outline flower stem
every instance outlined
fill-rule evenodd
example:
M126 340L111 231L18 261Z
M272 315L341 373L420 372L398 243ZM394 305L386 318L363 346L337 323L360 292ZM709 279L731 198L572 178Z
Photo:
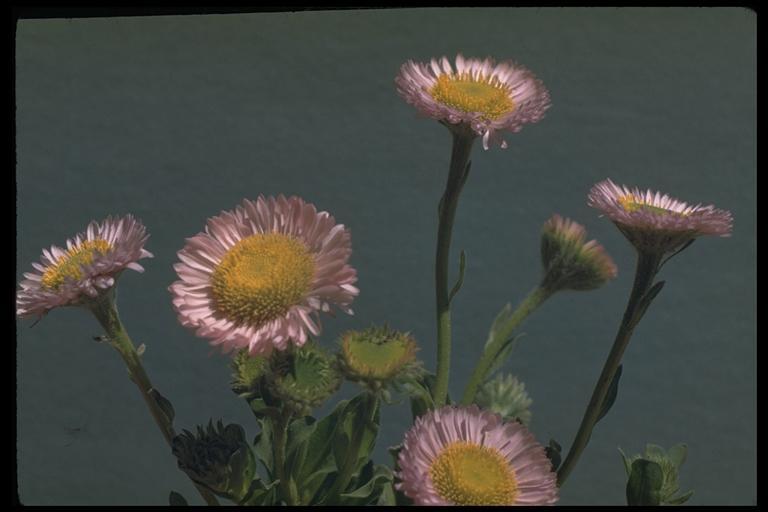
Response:
M358 428L355 428L342 466L332 488L328 494L331 500L337 499L349 484L359 457L360 446L362 442L364 431L368 428L368 424L374 422L376 411L378 404L378 398L372 393L366 391L364 406L359 417L355 423Z
M89 304L89 308L105 330L110 343L118 352L124 360L131 380L135 383L161 432L167 443L171 445L175 434L171 421L166 415L151 392L153 387L134 345L120 320L116 306L113 288L101 297ZM197 490L208 505L215 506L219 505L217 498L208 490L194 482L193 483Z
M469 405L473 403L479 388L486 379L488 371L516 328L520 325L525 318L538 307L553 293L547 289L539 286L532 290L512 314L495 332L494 340L486 347L471 376L461 401L461 405Z
M613 345L606 360L581 423L578 431L565 460L558 471L558 485L562 486L572 470L589 441L594 427L598 420L604 401L626 348L636 327L645 311L646 303L643 307L641 301L651 287L659 267L661 256L656 254L648 254L639 252L635 277L629 300L620 326Z
M472 147L476 137L470 130L462 131L456 128L453 132L453 145L447 184L438 208L439 220L435 267L437 323L437 367L436 382L433 396L436 408L445 404L447 395L450 366L451 338L450 307L450 299L448 285L448 271L452 230L460 193L467 178L469 160Z
M275 465L277 476L279 480L279 489L281 494L287 505L296 505L296 498L294 489L290 484L286 469L286 452L288 433L288 429L292 415L290 411L286 409L280 416L275 429L274 445L275 451Z

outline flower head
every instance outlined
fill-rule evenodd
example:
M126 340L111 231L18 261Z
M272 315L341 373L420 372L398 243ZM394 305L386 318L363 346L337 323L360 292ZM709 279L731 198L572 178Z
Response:
M233 211L226 211L208 221L205 231L187 240L187 244L178 254L180 261L174 267L180 278L168 288L173 295L173 304L180 322L225 351L247 347L251 354L267 354L274 348L285 350L290 342L299 347L307 341L308 333L319 335L321 328L315 316L320 312L330 312L333 304L346 313L353 314L349 306L359 291L353 284L357 279L355 269L347 264L351 253L350 232L327 212L318 212L314 206L295 196L287 198L281 195L276 198L260 196L256 201L245 200Z
M531 413L529 409L532 401L525 389L525 384L521 382L514 376L510 374L499 374L493 379L485 383L478 391L476 402L480 407L501 415L504 420L518 420L525 425L529 425L531 418Z
M704 206L700 204L694 206L651 190L643 192L636 188L615 185L609 178L593 186L588 195L588 205L600 210L609 217L637 249L643 252L662 254L674 251L699 236L707 235L730 236L732 228L732 215L728 211L717 209L712 205Z
M598 288L617 275L617 267L600 243L594 240L586 242L586 231L583 226L573 221L554 214L545 224L542 231L541 252L544 274L543 286L551 290L571 289L576 290L589 290Z
M351 380L360 382L374 389L380 388L406 374L412 374L418 372L418 364L416 360L417 343L410 334L397 331L385 326L374 326L361 331L349 331L343 334L340 341L341 349L338 357L342 373Z
M540 121L550 104L549 93L541 81L525 68L510 61L496 63L491 59L465 59L460 53L455 60L455 70L446 57L432 59L430 63L420 63L410 60L403 64L395 81L398 92L408 103L414 105L421 113L450 125L465 125L483 138L483 148L488 149L491 141L498 141L502 148L507 148L507 143L498 136L497 131L519 132L525 123L532 123Z
M258 355L250 355L247 349L240 349L232 360L232 365L233 372L230 386L233 391L244 398L259 396L263 378L270 372L270 362L269 357Z
M145 227L130 214L123 217L109 217L101 222L92 221L85 231L66 241L67 250L53 245L50 250L44 249L40 263L33 263L34 271L23 275L27 278L20 283L21 289L17 291L17 316L41 316L56 307L80 304L84 301L95 298L112 287L122 271L126 268L141 272L145 269L137 263L140 258L153 257L143 247L148 238Z
M419 417L412 428L406 433L403 447L398 456L397 487L418 505L552 505L559 499L556 477L542 447L525 427L517 422L503 423L500 415L481 410L475 405L468 407L447 406Z

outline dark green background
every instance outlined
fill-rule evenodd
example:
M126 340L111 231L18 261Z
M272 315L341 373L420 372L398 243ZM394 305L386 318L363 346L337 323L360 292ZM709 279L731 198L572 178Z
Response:
M144 221L151 235L147 248L156 255L143 275L127 272L120 282L120 311L134 339L147 345L144 363L155 384L175 405L178 427L190 427L211 417L243 423L251 437L257 431L245 404L228 389L228 361L177 323L166 287L174 280L175 252L214 215L258 194L298 194L351 228L360 290L353 317L324 318L323 344L331 347L340 331L385 321L416 336L427 368L435 369L433 259L437 205L446 175L451 140L445 128L420 116L396 95L393 79L404 60L446 55L510 57L532 69L550 89L553 105L543 121L509 137L510 149L475 150L473 171L460 202L452 247L468 252L466 282L455 302L451 393L459 395L482 348L490 322L506 301L518 302L539 279L539 230L554 211L576 219L604 244L619 266L619 278L599 291L556 295L524 324L525 337L506 368L523 378L534 401L532 429L542 443L553 437L568 448L616 330L631 283L635 254L613 225L585 204L590 185L609 176L620 183L659 189L687 201L711 203L734 212L733 238L700 240L663 270L667 285L640 326L626 354L619 397L562 492L561 504L623 504L625 477L617 446L636 453L647 441L666 446L687 441L691 450L681 478L682 488L697 490L690 504L752 504L756 496L756 14L744 9L552 9L429 9L20 21L16 33L18 280L46 245L63 243L93 219L131 212ZM56 310L32 329L30 321L18 322L18 470L20 499L26 504L164 504L171 488L200 501L169 452L116 353L90 339L101 330L84 310ZM376 460L390 463L384 447L398 443L411 422L407 403L387 408Z

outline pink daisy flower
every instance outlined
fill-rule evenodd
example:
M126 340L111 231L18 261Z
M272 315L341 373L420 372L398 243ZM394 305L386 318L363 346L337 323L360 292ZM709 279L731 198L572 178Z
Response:
M637 188L631 188L616 185L609 178L593 186L588 195L588 205L600 210L611 219L626 237L640 250L645 252L660 253L671 252L699 236L707 235L730 236L733 220L730 211L716 209L713 205L703 206L699 204L694 206L651 190L643 192Z
M140 272L144 270L137 260L154 256L143 248L148 238L145 227L130 214L120 218L110 216L100 223L92 220L87 229L66 242L67 250L53 245L49 250L44 249L40 263L31 263L35 271L23 274L26 279L20 283L21 289L17 291L17 315L21 317L42 316L52 309L60 306L79 305L84 301L97 297L102 292L112 287L122 271L127 268Z
M450 125L464 124L483 138L483 146L487 151L492 141L498 142L503 149L508 145L496 132L502 131L519 132L525 123L535 123L542 119L546 110L550 105L549 93L541 81L525 68L510 61L496 63L491 59L465 59L460 53L455 60L455 70L446 58L432 59L430 63L418 63L410 60L401 66L400 72L395 81L398 93L410 104L414 105L421 113Z
M318 311L331 312L332 305L351 315L350 303L359 292L353 284L357 281L356 270L347 264L351 251L350 232L327 212L318 212L315 206L295 196L287 198L281 195L276 198L260 196L256 201L246 200L233 211L226 211L208 220L205 231L189 239L178 255L181 262L173 265L180 278L168 288L173 295L173 304L182 325L196 330L197 335L209 339L212 345L220 346L224 352L247 347L251 354L267 354L274 348L285 350L291 340L298 347L307 342L308 334L319 335L321 328L316 318Z
M447 406L430 412L419 418L406 434L402 449L399 454L396 488L402 491L418 505L552 505L559 499L555 475L543 448L523 425L517 422L503 423L500 415L481 410L475 405L468 407Z

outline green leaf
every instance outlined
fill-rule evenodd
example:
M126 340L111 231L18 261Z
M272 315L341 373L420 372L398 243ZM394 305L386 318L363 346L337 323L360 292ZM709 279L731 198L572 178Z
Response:
M660 504L660 492L663 482L663 475L661 467L657 463L643 459L638 459L633 462L631 470L631 474L626 487L627 504L631 506L656 506Z
M154 399L158 406L166 417L169 424L172 424L175 417L175 412L171 402L162 395L154 388L150 388L148 393Z
M681 443L671 447L667 452L667 455L670 461L679 469L686 460L687 458L687 444Z
M620 447L619 446L618 451L620 452L624 464L627 477L631 476L631 468L632 460L631 458L626 456L626 455Z
M634 318L634 326L642 319L651 303L656 297L665 285L665 281L659 281L653 285L639 301L637 307L637 312Z
M619 381L623 370L623 365L619 365L615 373L602 405L600 412L597 418L596 423L602 419L609 411L613 405L617 397Z
M254 454L264 467L270 480L274 479L274 456L272 446L273 428L271 420L268 418L257 420L261 427L260 433L255 437L253 450Z
M463 284L465 273L466 262L466 258L465 251L461 250L460 254L459 271L459 275L457 280L455 284L449 294L448 299L448 304L450 304L455 296L458 292Z
M265 506L274 504L276 496L276 490L280 480L276 480L271 482L265 486L261 480L257 479L252 482L249 491L244 499L238 504L248 506Z
M665 503L672 505L680 505L684 503L690 499L694 492L695 491L691 490L675 498L668 499Z
M522 333L508 340L497 355L489 368L487 375L490 378L494 373L500 369L512 353L518 342L526 334Z
M485 344L485 349L494 341L498 334L498 330L506 321L511 316L513 312L513 308L511 303L507 303L500 311L497 315L493 322L489 331L489 334Z
M426 373L419 379L414 379L411 387L412 391L410 401L413 421L435 407L432 397L432 393L436 380L436 376L430 373Z
M348 505L361 505L376 504L380 499L380 497L387 487L391 488L391 483L393 479L393 475L391 471L388 467L381 465L377 465L373 470L372 476L361 486L349 493L341 494L340 497L343 501L339 504ZM392 500L394 505L394 494L392 491Z
M297 472L303 467L308 447L308 442L316 426L316 419L310 416L306 416L291 422L288 431L288 438L286 452L286 466Z
M550 460L552 467L553 472L557 470L561 463L561 454L562 448L560 444L556 441L554 439L550 439L549 446L545 448L545 454Z
M334 456L337 468L341 468L346 460L348 448L352 445L353 435L362 436L357 454L352 454L357 458L351 475L355 475L368 460L373 449L378 431L379 417L379 410L378 401L373 402L375 409L372 423L369 417L368 402L373 399L368 397L368 391L359 394L349 401L341 417L341 421L337 424L334 439Z
M188 506L188 503L184 497L179 493L175 491L171 491L169 495L169 506Z

